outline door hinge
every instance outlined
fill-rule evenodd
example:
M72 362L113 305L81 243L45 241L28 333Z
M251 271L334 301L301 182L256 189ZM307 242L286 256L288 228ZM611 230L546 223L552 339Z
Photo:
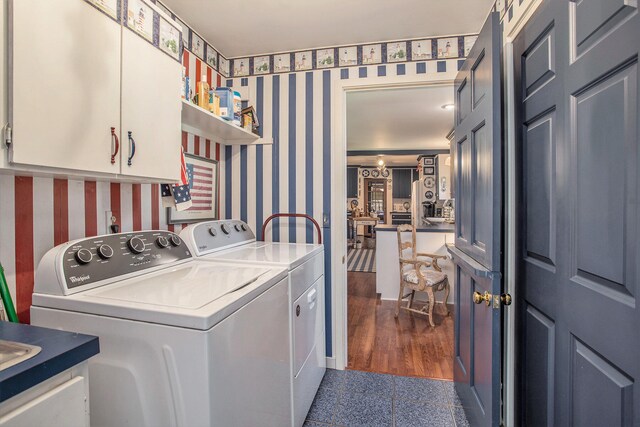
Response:
M4 135L4 142L7 147L9 147L12 143L12 129L9 123L8 123L3 127Z

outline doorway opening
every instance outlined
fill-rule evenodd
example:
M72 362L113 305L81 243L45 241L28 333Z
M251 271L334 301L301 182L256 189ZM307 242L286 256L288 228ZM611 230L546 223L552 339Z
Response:
M453 380L454 337L453 298L454 279L453 264L446 257L446 243L453 243L450 143L449 139L453 125L453 86L449 84L421 85L370 88L346 92L346 224L346 319L347 369L444 380ZM436 292L432 318L435 328L430 325L427 291L413 293L407 287L403 294L412 295L400 301L404 308L412 299L412 308L423 310L424 314L401 309L396 317L401 279L397 227L404 224L414 226L417 232L414 248L417 252L439 255L434 266L431 258L419 258L426 263L417 267L423 275L423 268L441 273L447 278L451 291L446 302L444 292ZM405 265L401 268L406 274L411 266ZM402 235L411 240L411 232ZM401 257L408 258L406 249Z

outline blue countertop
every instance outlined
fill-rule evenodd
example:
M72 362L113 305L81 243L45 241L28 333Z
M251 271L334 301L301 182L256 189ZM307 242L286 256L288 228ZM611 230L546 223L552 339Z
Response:
M38 346L42 348L40 353L29 359L8 368L0 372L0 403L60 373L82 362L99 353L98 337L27 325L0 321L0 339L10 341Z
M428 226L417 227L415 231L419 233L426 232L434 232L449 233L453 233L455 229L455 224L443 223L439 223ZM388 231L393 232L397 232L397 225L390 225L382 224L376 226L375 229L378 232L386 232Z

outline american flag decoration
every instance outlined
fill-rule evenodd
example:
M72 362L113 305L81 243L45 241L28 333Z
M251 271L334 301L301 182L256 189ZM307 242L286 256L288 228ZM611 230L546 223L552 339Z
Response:
M192 205L189 210L206 211L211 211L213 208L213 171L212 167L197 165L188 163L186 166Z
M168 207L172 207L179 211L183 211L189 209L192 205L192 199L191 195L189 174L187 172L187 167L184 156L184 151L182 148L181 155L181 177L180 182L174 185L166 184L162 184L161 187L163 206Z

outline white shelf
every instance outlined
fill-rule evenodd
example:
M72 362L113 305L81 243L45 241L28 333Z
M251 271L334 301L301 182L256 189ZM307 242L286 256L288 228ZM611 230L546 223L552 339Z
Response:
M233 124L186 100L182 100L182 130L202 136L225 145L244 145L271 144L273 140L262 138Z

